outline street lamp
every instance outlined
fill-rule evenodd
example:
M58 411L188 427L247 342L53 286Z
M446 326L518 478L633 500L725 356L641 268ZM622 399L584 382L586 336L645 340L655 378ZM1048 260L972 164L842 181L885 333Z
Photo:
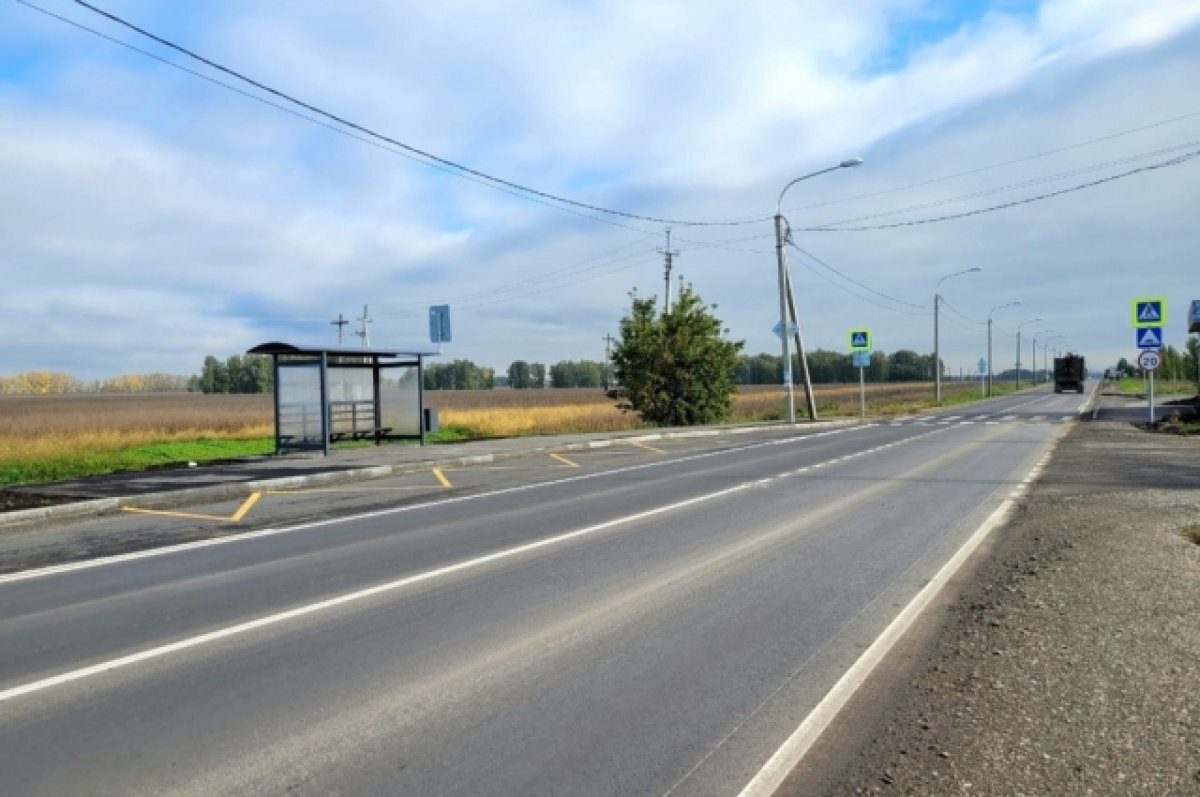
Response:
M973 267L968 269L946 275L940 278L935 286L934 319L934 359L933 366L935 373L935 402L940 405L941 401L941 376L938 321L939 313L940 295L939 291L941 283L948 279L962 275L982 271L982 267Z
M1043 340L1043 370L1045 377L1045 381L1049 381L1049 370L1048 349L1049 341L1056 340L1065 340L1064 336L1060 334L1057 334Z
M1032 338L1031 343L1031 368L1033 375L1033 381L1035 386L1039 383L1036 365L1036 344L1039 337L1056 331L1054 328L1038 331Z
M1017 325L1016 352L1016 367L1015 390L1019 391L1019 379L1021 367L1021 327L1025 324L1044 320L1038 316L1037 318L1029 319Z
M782 214L782 201L789 188L798 182L843 168L855 167L862 164L862 158L850 158L836 165L797 178L786 184L779 196L776 214L774 218L778 267L780 332L782 344L783 378L787 399L787 423L795 424L794 394L791 363L788 341L789 329L788 320L788 308L790 303L795 326L796 342L805 382L807 407L810 422L817 419L812 387L794 302L790 302L790 281L787 276L786 261L783 247L785 238L783 227L785 220Z
M1018 300L994 307L989 313L987 319L988 342L987 353L987 396L991 398L992 392L992 381L993 377L992 370L992 314L1000 309L1021 305L1023 303Z

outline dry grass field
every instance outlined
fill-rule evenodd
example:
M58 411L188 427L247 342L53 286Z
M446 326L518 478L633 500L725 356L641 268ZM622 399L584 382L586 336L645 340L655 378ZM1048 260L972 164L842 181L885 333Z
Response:
M147 393L143 394L79 394L0 397L0 483L61 478L67 473L106 472L105 455L158 445L165 450L141 453L155 461L238 455L236 441L257 441L258 450L270 450L264 439L272 435L272 396ZM507 436L636 429L643 427L635 414L619 412L601 389L496 390L486 391L426 391L426 405L438 408L441 427L459 438ZM898 414L929 406L933 387L930 383L868 385L868 408L872 414ZM784 391L778 386L744 387L736 396L732 420L739 422L779 419L782 414ZM858 414L857 385L823 385L814 390L822 418ZM946 399L978 391L977 383L943 384ZM165 449L194 441L208 443L208 450ZM797 413L802 416L805 403L802 389L796 392ZM106 468L139 467L132 461Z

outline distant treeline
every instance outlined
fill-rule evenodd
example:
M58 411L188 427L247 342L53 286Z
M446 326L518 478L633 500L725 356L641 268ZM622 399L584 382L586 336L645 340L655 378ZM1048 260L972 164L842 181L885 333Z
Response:
M0 394L187 392L214 393L268 393L274 390L270 357L257 355L231 356L222 361L211 354L204 359L200 374L189 376L161 373L119 376L107 379L84 381L62 372L36 371L0 378ZM561 361L551 366L523 360L512 361L504 375L497 375L494 369L461 359L446 363L432 363L425 367L424 387L431 390L484 390L500 387L523 389L607 387L612 377L602 361ZM903 349L889 354L879 351L873 352L864 374L866 381L878 383L932 380L934 357ZM844 383L858 381L858 372L847 353L818 349L806 355L813 383ZM746 385L772 385L782 383L782 358L775 354L742 355L737 366L737 382ZM1170 378L1195 378L1200 337L1190 336L1181 351L1169 345L1162 350L1164 363L1157 374ZM1120 374L1140 374L1136 366L1123 359L1115 370ZM795 359L792 376L798 384L804 378ZM993 371L999 378L1013 378L1014 370ZM1031 377L1030 370L1022 368L1022 379Z
M9 377L0 377L0 395L10 395L84 393L130 393L153 392L179 392L188 390L189 377L174 374L156 373L136 375L124 375L107 379L84 381L62 372L42 371L33 371Z

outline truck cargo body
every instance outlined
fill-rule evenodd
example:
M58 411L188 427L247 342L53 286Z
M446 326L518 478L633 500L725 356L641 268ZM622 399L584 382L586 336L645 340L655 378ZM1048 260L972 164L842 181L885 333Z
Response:
M1086 369L1084 357L1078 355L1068 354L1054 359L1054 387L1056 394L1070 389L1082 393L1084 389L1084 384L1086 377Z

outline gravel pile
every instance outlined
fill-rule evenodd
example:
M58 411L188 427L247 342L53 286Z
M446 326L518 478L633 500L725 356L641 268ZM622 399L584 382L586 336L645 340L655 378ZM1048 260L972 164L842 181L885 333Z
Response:
M895 704L875 712L876 727L855 731L866 743L860 750L843 755L843 769L822 781L827 794L967 795L1200 795L1200 546L1184 538L1182 529L1200 523L1200 439L1142 432L1128 424L1083 423L1067 434L1041 479L999 535L994 549L950 607L948 621L936 632L903 686L891 692Z

